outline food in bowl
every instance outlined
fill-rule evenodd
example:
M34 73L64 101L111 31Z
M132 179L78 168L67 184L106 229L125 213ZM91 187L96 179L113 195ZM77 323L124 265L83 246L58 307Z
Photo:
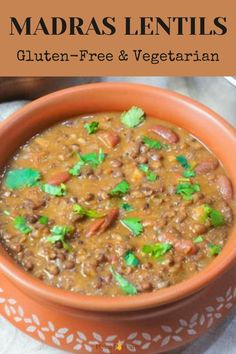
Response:
M181 128L147 116L140 107L132 107L126 112L97 113L70 119L55 125L29 140L10 161L2 177L0 200L1 243L13 258L28 272L50 285L83 294L116 296L155 291L178 283L201 271L221 252L233 225L235 210L232 185L222 165L210 151L197 139Z

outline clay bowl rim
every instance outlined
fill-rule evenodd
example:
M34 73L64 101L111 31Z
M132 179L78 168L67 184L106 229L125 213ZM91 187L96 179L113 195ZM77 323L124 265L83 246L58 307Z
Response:
M52 287L35 278L26 272L7 255L5 251L0 253L0 270L24 292L29 293L44 300L66 307L83 310L102 312L134 311L154 308L176 302L198 292L215 280L227 270L232 265L236 258L236 237L230 237L222 252L211 264L198 274L176 285L150 293L140 294L133 296L122 296L116 297L83 295ZM82 85L57 91L42 97L26 105L14 113L1 124L0 130L6 133L9 128L16 127L19 121L21 121L26 113L33 112L39 108L43 108L47 102L51 101L52 103L58 99L68 95L91 91L96 92L96 90L119 90L123 89L130 90L138 94L153 94L182 104L183 108L187 107L194 111L196 110L206 116L208 120L220 126L223 131L236 141L236 130L228 123L216 113L198 102L180 94L162 88L145 85L128 83L96 83ZM234 225L231 235L236 233L236 225Z

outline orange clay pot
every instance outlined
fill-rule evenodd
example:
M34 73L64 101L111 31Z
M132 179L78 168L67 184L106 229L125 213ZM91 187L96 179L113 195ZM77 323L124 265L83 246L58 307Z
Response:
M125 354L134 352L148 354L160 353L181 346L198 337L227 314L236 301L236 281L234 277L236 269L236 227L234 227L228 241L221 254L204 270L190 279L168 288L151 293L113 298L107 297L86 296L50 287L25 272L0 247L0 313L21 330L35 338L53 346L75 353L115 353L120 352ZM236 170L235 166L236 136L235 130L216 114L207 108L183 96L161 89L140 85L107 83L105 84L92 84L59 91L30 103L6 120L0 127L0 166L4 167L7 161L20 145L37 133L55 123L76 115L96 112L123 111L134 105L142 107L147 114L170 122L187 130L205 143L222 162L236 189Z

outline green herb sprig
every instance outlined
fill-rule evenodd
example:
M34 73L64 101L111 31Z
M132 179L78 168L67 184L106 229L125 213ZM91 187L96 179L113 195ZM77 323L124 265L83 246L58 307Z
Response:
M87 209L82 206L79 204L75 204L73 207L73 209L74 213L85 216L89 218L100 218L104 217L105 214L97 212L96 210Z
M86 123L85 122L84 127L89 135L96 133L99 127L99 122L93 121L94 122Z
M69 226L64 225L62 226L56 225L52 227L50 231L52 235L47 237L47 241L53 243L53 244L59 241L61 242L65 250L70 251L72 248L70 244L65 241L65 237L73 231L73 228Z
M112 273L113 277L118 284L121 289L125 294L129 295L133 295L137 294L137 290L135 286L128 281L127 279L122 276L111 267L110 268L110 272Z
M119 196L119 197L124 195L129 192L130 188L130 187L129 183L125 180L123 180L123 181L119 183L111 190L109 194L112 196Z
M121 224L130 230L135 237L139 236L143 231L143 226L140 218L134 217L130 217L132 218L128 218L122 219L120 220Z
M123 112L121 116L121 122L126 126L129 128L134 128L140 125L145 119L145 115L144 111L141 108L134 106L127 111L128 112Z
M39 180L40 180L41 176L40 172L38 170L30 168L23 168L21 169L16 169L8 171L5 178L4 182L7 188L14 190L20 189L26 187L33 187L37 185Z
M139 164L138 166L139 170L145 173L147 180L152 182L156 181L158 176L157 175L157 174L150 170L148 165L146 164Z

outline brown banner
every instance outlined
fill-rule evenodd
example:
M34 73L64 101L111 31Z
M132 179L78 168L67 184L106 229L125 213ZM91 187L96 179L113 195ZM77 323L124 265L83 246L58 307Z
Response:
M4 2L0 15L0 37L2 48L0 58L0 76L70 76L141 75L236 75L236 60L235 41L236 35L235 6L235 0L216 1L208 0L189 1L183 0L176 1L170 0L163 1L153 0L142 1L136 0L121 0L117 1L105 0L96 1L92 0L80 1L76 0L64 1L22 0L18 2Z

